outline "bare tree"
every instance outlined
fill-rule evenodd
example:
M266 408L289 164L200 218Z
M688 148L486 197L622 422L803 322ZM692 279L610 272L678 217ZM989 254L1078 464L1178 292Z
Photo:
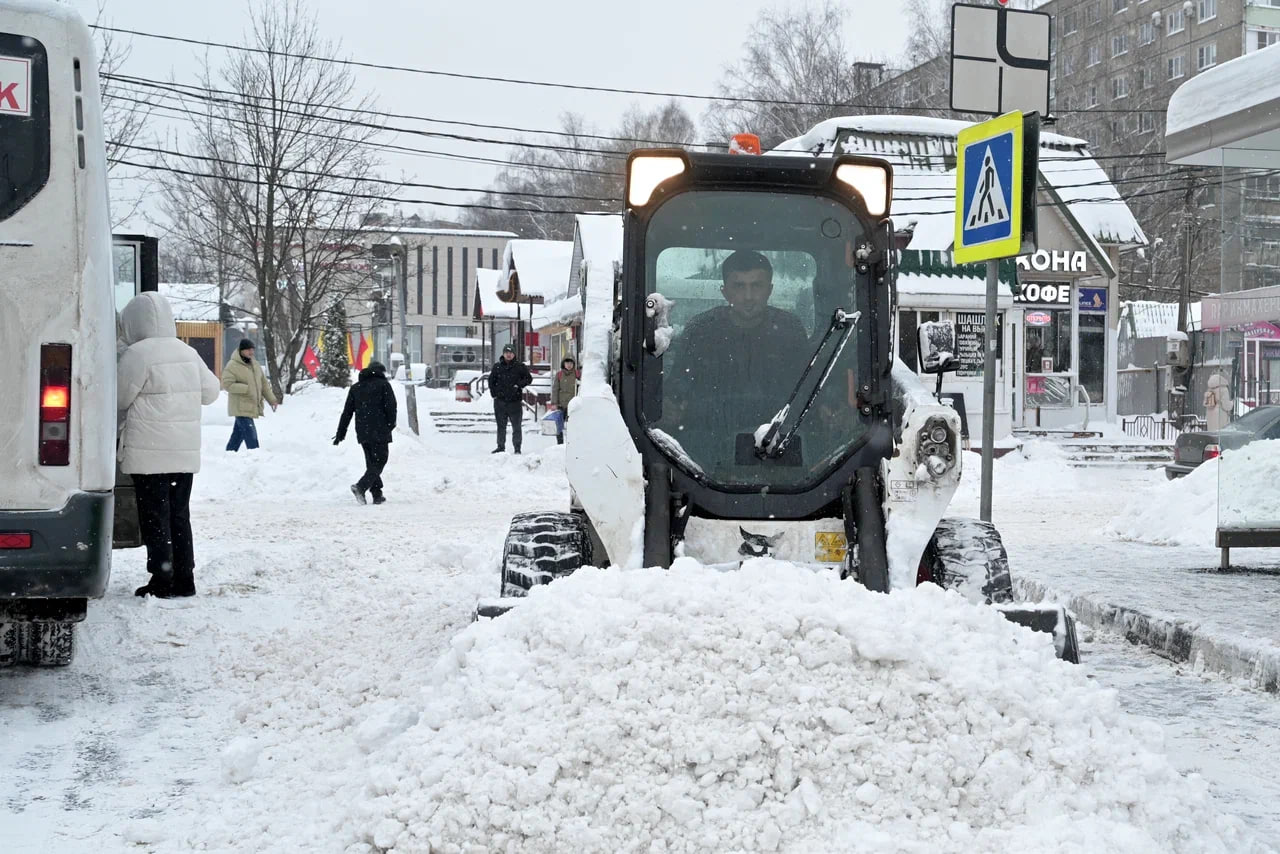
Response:
M703 118L713 137L727 140L739 131L757 133L766 148L804 132L821 120L855 111L838 105L853 105L868 82L848 53L842 37L846 11L834 0L826 0L796 9L768 9L762 12L750 30L741 59L726 69L718 88L726 100L714 102Z
M143 139L151 114L150 96L122 88L117 79L132 52L132 43L99 26L94 30L98 48L98 74L111 194L113 227L118 227L136 214L148 191L148 184L140 175L130 173L120 162L128 153L128 147ZM105 25L105 0L100 0L94 25Z
M499 174L493 186L499 193L486 193L479 203L503 210L474 209L467 220L471 226L509 230L532 238L567 239L573 237L573 211L620 211L627 152L638 147L692 147L697 131L693 120L677 102L669 101L650 110L631 107L608 140L598 139L599 134L575 113L561 116L562 133L548 138L549 148L520 147L513 152L510 165Z
M206 100L205 114L190 133L189 155L167 158L164 165L171 175L165 186L165 203L175 234L208 259L221 287L243 282L251 293L251 313L261 326L265 352L276 391L289 391L301 376L300 355L330 305L367 289L368 278L361 271L368 253L359 226L373 207L371 181L376 164L369 145L379 129L350 119L350 111L371 109L370 98L357 94L351 69L334 61L337 47L321 38L302 0L285 0L252 9L251 52L235 52L216 73L206 64L200 81L205 89L229 91L236 95Z

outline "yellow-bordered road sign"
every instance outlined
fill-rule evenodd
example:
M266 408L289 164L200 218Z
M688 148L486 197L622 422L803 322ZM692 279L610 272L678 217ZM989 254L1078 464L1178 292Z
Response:
M1023 237L1024 143L1024 115L1019 111L1014 111L960 131L958 137L954 256L957 263L967 263L1011 257L1021 254Z

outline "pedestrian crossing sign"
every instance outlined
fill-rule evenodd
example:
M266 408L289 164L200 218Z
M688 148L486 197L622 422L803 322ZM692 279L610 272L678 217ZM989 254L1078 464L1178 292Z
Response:
M958 264L1018 256L1023 250L1024 133L1024 115L1015 111L961 130L958 137L954 256Z

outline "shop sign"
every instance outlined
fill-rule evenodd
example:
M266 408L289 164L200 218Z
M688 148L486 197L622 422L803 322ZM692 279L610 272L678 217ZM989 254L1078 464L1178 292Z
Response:
M1084 313L1106 313L1108 304L1108 292L1106 288L1090 287L1080 287L1077 292L1077 303L1078 311Z
M986 339L985 332L985 314L981 312L956 312L956 353L959 364L956 371L956 377L982 377L985 363L984 343ZM997 342L1002 338L1002 314L997 319ZM997 359L1003 358L999 342L997 348Z
M1022 270L1041 272L1076 272L1083 273L1087 272L1087 253L1081 250L1063 251L1054 251L1042 249L1030 255L1019 256L1016 260L1017 267Z
M1273 324L1256 322L1242 325L1236 329L1247 338L1276 340L1280 339L1280 326Z
M1021 282L1020 291L1014 298L1014 302L1018 304L1031 304L1061 306L1069 306L1072 289L1071 283L1053 283Z
M1026 376L1027 395L1042 395L1045 391L1045 377L1041 376Z
M1035 311L1024 314L1024 320L1025 324L1031 326L1042 327L1051 325L1052 319L1052 315L1048 312Z

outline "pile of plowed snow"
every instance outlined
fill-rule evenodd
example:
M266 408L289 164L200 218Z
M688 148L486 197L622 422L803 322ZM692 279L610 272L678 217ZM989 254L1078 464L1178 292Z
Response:
M1112 519L1104 532L1121 540L1159 545L1213 547L1215 540L1218 510L1218 461L1208 461L1184 477L1156 484L1153 488L1133 496L1123 510Z
M1056 661L1050 641L932 586L886 596L771 560L751 561L740 572L720 574L683 558L671 570L585 571L542 589L505 617L464 630L436 666L420 706L390 711L368 746L369 776L348 820L361 838L350 850L465 852L991 851L1236 852L1252 850L1238 822L1218 815L1200 778L1180 776L1163 755L1160 730L1122 715L1113 694L1090 684L1082 668Z

